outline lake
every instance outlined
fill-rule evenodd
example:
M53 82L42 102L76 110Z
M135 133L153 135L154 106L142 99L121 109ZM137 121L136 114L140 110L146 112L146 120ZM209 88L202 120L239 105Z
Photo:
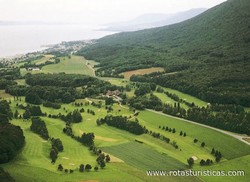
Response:
M78 25L74 24L70 25L64 25L0 25L0 57L12 56L40 50L45 49L44 45L60 43L60 42L65 41L84 40L100 38L107 35L113 34L115 32L102 31L98 31L102 27L97 27L82 25Z

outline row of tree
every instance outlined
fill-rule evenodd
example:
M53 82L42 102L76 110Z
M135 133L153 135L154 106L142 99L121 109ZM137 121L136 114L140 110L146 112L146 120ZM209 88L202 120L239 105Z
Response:
M33 132L38 134L39 135L44 139L47 140L49 139L49 135L45 122L39 117L32 117L31 121L32 121L30 128Z
M98 118L96 122L98 126L99 126L105 123L109 126L112 126L120 129L125 130L131 133L138 135L145 133L145 128L138 123L140 122L136 119L135 121L131 121L126 117L120 116L116 116L108 115L104 118L99 119Z
M63 151L64 149L62 142L58 137L57 139L51 138L51 148L50 153L51 163L55 163L57 158L58 158L58 153Z

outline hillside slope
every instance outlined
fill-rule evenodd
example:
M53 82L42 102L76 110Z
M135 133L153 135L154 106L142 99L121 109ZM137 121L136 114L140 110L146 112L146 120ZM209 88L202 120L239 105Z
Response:
M244 106L250 106L250 22L250 0L229 0L217 6L196 17L181 23L169 26L128 33L121 33L105 37L96 41L96 43L82 49L78 54L83 55L88 59L92 59L101 63L96 75L103 76L117 76L124 71L155 66L161 66L165 68L166 72L179 72L176 74L167 74L163 73L142 78L145 81L153 81L161 85L174 88L185 92L210 102L214 102L232 104L240 104Z
M106 26L109 26L103 30L114 31L122 32L127 31L134 31L163 26L169 25L181 22L187 20L196 16L207 10L203 8L198 8L196 9L191 9L187 11L180 12L173 14L145 14L138 17L130 21L118 23L114 23Z

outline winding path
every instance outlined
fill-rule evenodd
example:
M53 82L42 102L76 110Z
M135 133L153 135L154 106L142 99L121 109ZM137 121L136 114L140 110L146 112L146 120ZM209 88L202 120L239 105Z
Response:
M249 138L250 140L250 137L246 135L242 135L238 134L223 130L217 128L202 124L198 123L192 121L177 117L173 116L160 112L148 109L145 110L162 115L167 116L172 118L177 119L190 123L204 127L217 131L230 136L239 140L242 142L243 142L248 145L250 145L250 143L243 139L244 138Z

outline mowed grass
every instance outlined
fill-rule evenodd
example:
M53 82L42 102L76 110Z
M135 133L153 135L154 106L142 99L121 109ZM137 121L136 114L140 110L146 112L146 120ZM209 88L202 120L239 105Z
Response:
M19 126L23 129L26 140L26 144L16 159L6 164L0 165L13 176L18 182L31 181L81 181L88 180L105 181L109 182L110 180L115 181L124 181L128 180L137 181L147 181L146 178L147 178L146 174L137 169L122 163L111 163L107 164L106 168L97 172L92 171L88 173L78 173L78 167L81 163L85 164L90 163L93 167L97 165L95 160L96 156L91 153L88 149L79 143L62 133L61 129L64 125L64 122L56 119L43 118L45 121L51 137L60 138L62 141L64 147L64 151L59 154L58 158L55 164L51 164L49 157L49 154L51 146L50 142L44 140L34 133L29 129L31 122L29 121L17 120L13 120L12 123ZM62 164L64 168L71 169L75 170L73 174L66 174L62 172L57 171L57 164Z
M80 56L73 56L69 57L60 58L61 62L57 64L55 64L45 66L42 68L42 72L47 73L57 73L64 72L67 74L83 74L87 75L94 76L93 71L86 65L87 61L87 60Z
M32 63L37 64L35 65L39 65L45 63L46 61L50 61L54 56L55 55L44 55L44 57L40 59L32 61Z
M104 77L99 77L99 79L110 82L111 84L119 86L124 86L125 87L128 83L129 85L130 81L125 79L118 78Z
M167 88L163 87L164 90L169 92L173 94L175 94L181 99L186 100L186 101L191 103L194 102L195 104L196 105L200 107L204 107L207 106L208 103L197 98L192 96L176 90L169 88Z
M133 75L142 75L151 73L156 72L163 72L164 70L164 68L158 67L152 67L154 68L141 69L129 71L121 73L123 76L124 74L124 78L127 79L131 79L129 78Z
M249 181L250 177L250 155L249 155L242 157L238 158L228 161L223 162L209 167L199 167L194 169L199 170L206 170L221 171L225 171L225 173L227 176L209 176L211 177L205 176L201 177L202 180L209 182L225 181L230 182L236 182L234 181L241 182L245 182ZM234 172L230 174L226 174L229 172ZM229 176L230 175L236 175L234 176ZM239 174L236 176L237 172Z
M112 154L118 157L127 163L137 168L144 170L153 170L162 169L169 170L186 169L187 167L186 165L173 158L170 157L164 154L161 154L147 146L134 141L135 142L130 142L114 146L108 147L103 148L104 151Z
M167 104L174 105L174 103L178 103L177 102L166 95L167 94L155 92L153 94L159 98L164 104ZM185 109L186 109L190 108L186 105L182 103L181 102L180 106Z
M223 157L227 159L231 159L244 156L250 154L250 146L230 136L221 133L214 130L210 129L183 121L181 119L177 119L162 115L157 114L150 111L142 111L139 115L139 120L141 124L147 126L147 128L151 130L160 132L166 136L168 136L171 140L175 140L182 150L186 151L187 153L192 152L195 156L199 150L192 149L191 146L199 146L201 142L205 142L206 146L203 150L207 150L208 153L213 148L222 152ZM176 132L175 134L159 129L159 126L167 126L171 128L175 128ZM179 136L179 131L183 131L187 133L187 137L183 137ZM200 141L196 144L194 144L193 141L194 138L196 138Z
M12 123L19 126L23 129L26 139L26 144L21 152L15 160L7 164L1 165L7 171L18 181L82 181L86 180L107 181L125 181L129 180L134 181L160 181L163 179L159 177L149 178L145 172L124 163L117 163L117 158L111 155L111 163L107 164L106 168L97 172L93 171L87 174L86 173L82 174L78 172L78 166L82 163L84 164L89 163L94 167L96 164L96 156L91 153L88 148L83 146L79 143L62 133L62 130L65 124L62 120L47 118L43 117L42 119L45 120L50 136L61 139L65 150L59 154L56 164L52 165L50 162L49 155L51 145L50 142L44 140L34 133L29 129L31 122L29 121L17 120L13 120ZM97 115L93 116L87 113L83 113L84 121L81 123L85 132L84 126L91 132L95 132L97 139L95 140L98 146L110 143L109 139L121 140L117 143L124 143L125 141L134 140L135 136L127 132L116 129L106 126L100 126L98 132L95 122ZM75 170L74 174L65 174L56 170L59 163L63 165L66 168ZM43 112L51 113L55 114L61 112L66 113L65 109L57 110L42 107ZM62 105L68 112L78 108L70 104ZM98 112L99 109L92 106L84 106L85 109L90 108ZM17 109L15 105L17 101L11 100L12 101L11 105L12 109ZM114 114L118 113L119 106L114 104ZM122 114L126 115L130 114L129 110L124 110ZM86 102L86 100L77 100L77 102ZM79 130L77 125L73 125L77 127L76 132ZM102 110L99 115L102 111L104 115L106 111ZM18 101L19 103L23 103L23 101ZM20 113L23 111L19 109ZM110 139L106 136L112 137ZM98 139L100 142L98 145Z

